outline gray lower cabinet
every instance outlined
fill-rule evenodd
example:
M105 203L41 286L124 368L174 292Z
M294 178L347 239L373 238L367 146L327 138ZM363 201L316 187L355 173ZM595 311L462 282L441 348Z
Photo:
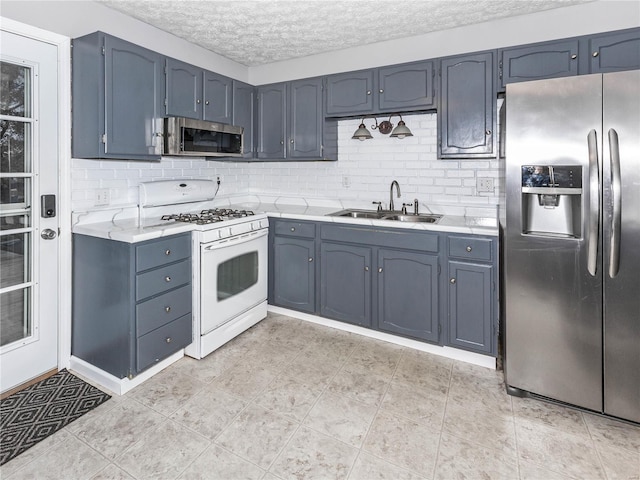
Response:
M372 251L371 247L329 242L322 241L320 255L321 260L320 273L320 315L325 317L342 321L365 327L372 327L372 292L371 287L372 265Z
M270 235L269 300L271 304L310 313L315 313L316 285L316 245L315 238L316 227L315 223L278 220L271 221Z
M439 294L438 255L420 252L384 249L379 249L377 265L377 326L379 330L438 343L439 337Z
M72 155L77 158L151 160L160 160L162 149L161 135L163 126L165 88L164 71L164 57L157 53L101 32L97 32L73 40L72 99Z
M447 283L448 323L448 345L479 353L497 355L498 320L497 255L497 240L486 237L448 235L448 274Z
M499 73L502 91L510 83L578 75L578 60L579 44L578 39L573 40L549 42L500 50L499 55Z
M73 235L72 355L85 361L119 378L132 377L188 345L192 342L191 238L189 233L133 244L77 234Z
M441 77L439 110L437 118L438 126L438 158L494 158L496 154L496 92L494 78L494 62L495 52L490 51L471 55L459 56L442 59L440 63L440 71Z

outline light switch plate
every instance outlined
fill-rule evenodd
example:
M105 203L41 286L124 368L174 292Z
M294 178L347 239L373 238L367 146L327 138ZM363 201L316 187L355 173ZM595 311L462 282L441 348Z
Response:
M97 206L105 206L110 204L110 191L107 187L107 189L95 189L94 205Z

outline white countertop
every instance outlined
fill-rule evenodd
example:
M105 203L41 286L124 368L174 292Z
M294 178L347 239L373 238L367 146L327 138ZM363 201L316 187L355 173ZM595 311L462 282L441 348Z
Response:
M252 197L221 199L218 206L242 209L249 209L255 212L265 212L269 217L359 225L390 228L399 228L405 230L443 232L493 236L498 236L497 218L468 215L443 214L442 218L436 223L410 223L388 220L366 219L358 219L347 217L336 217L327 215L350 207L338 202L328 202L324 205L310 205L308 201L300 200L298 204L284 203L282 199L276 198L264 199L256 196ZM81 234L129 243L134 243L190 231L196 228L191 224L185 223L156 221L155 224L140 226L135 205L112 210L105 209L100 211L76 213L72 232Z

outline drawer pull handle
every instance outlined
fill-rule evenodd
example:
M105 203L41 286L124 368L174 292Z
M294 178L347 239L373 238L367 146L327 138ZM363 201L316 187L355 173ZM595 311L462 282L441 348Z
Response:
M383 268L381 266L378 270L379 273L382 273L383 272Z
M577 58L577 54L572 54L571 57L571 59L575 60Z
M172 340L171 337L167 337L165 341L167 342L165 343L171 343Z
M472 251L472 247L471 246L467 246L466 249L467 252L471 252Z
M309 257L308 260L309 262L313 262L313 258L311 257Z
M170 276L167 276L166 275L165 280L167 283L171 281L171 277Z
M165 250L165 255L168 256L171 254L171 250L170 249L166 249L168 250Z
M165 308L165 312L168 313L171 311L171 307L170 306L166 306Z
M369 271L369 267L367 266L365 266L364 269L367 273Z
M598 56L600 54L598 53L600 52L596 51L592 53L592 57L594 57L594 58Z
M450 281L451 284L455 284L456 283L456 279L455 278L451 278Z
M291 227L290 231L291 229L291 232L293 232L295 231L295 227Z

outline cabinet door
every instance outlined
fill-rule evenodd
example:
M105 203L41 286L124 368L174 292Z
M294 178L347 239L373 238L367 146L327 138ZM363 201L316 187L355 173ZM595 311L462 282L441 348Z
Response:
M159 54L118 39L113 37L105 36L105 120L104 156L115 158L143 156L160 159L161 143L156 133L161 131L162 113L162 100L164 96L163 59Z
M257 95L258 99L257 142L257 157L265 159L285 159L285 116L286 86L284 83L276 84L258 87Z
M327 103L326 112L328 116L335 115L354 115L372 113L374 109L373 93L374 91L374 70L366 70L368 71L352 72L329 76L327 80Z
M380 68L378 72L378 106L381 111L388 110L403 111L425 109L434 107L434 66L432 61L401 66Z
M320 158L322 154L322 139L324 118L322 110L322 79L317 78L290 82L289 92L288 139L288 158L292 159L311 158Z
M640 69L640 29L635 29L631 31L594 36L589 39L590 73L602 73L625 70Z
M232 79L209 71L204 71L203 98L204 103L203 110L203 120L228 124L231 123L232 113Z
M493 267L489 265L450 261L448 266L449 276L448 298L449 316L449 345L481 353L494 353L495 346L492 340L494 331L493 316L493 300L494 296L493 283Z
M540 45L506 49L501 51L501 84L503 88L509 83L568 76L574 76L578 74L578 40L553 42Z
M321 247L321 265L320 312L322 316L366 327L371 327L371 266L372 254L370 248L336 243L322 242Z
M273 300L276 305L297 310L311 313L315 312L315 240L283 237L274 237L273 244L273 263L270 268L274 268L273 279Z
M203 70L194 66L171 58L167 58L166 63L166 83L167 93L166 114L170 116L184 117L198 119L202 119L202 92Z
M231 123L244 128L243 158L252 158L254 150L254 132L255 108L255 87L235 80L233 82L233 118Z
M495 133L496 113L496 100L493 77L494 52L442 59L441 66L440 110L438 116L438 154L440 158L459 158L496 157L496 137Z
M438 256L415 252L399 251L380 249L378 253L377 275L378 307L378 329L389 332L430 341L437 342L439 337L438 324L439 317L438 286Z

